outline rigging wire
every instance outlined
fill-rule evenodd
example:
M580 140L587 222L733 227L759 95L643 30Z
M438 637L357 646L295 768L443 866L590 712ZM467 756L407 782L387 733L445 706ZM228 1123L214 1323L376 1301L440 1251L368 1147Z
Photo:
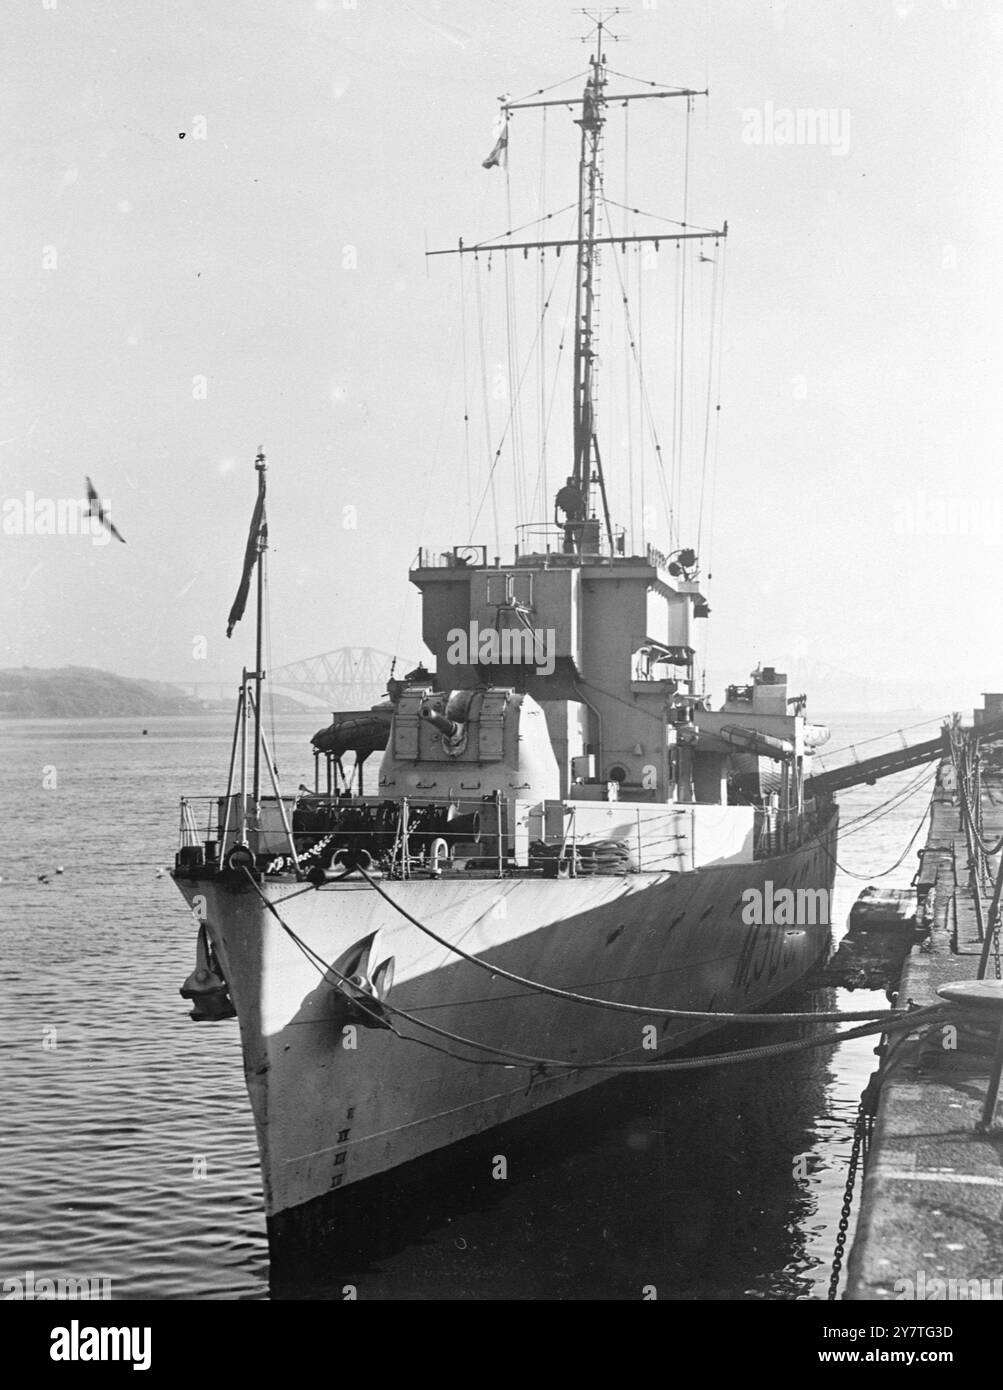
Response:
M680 373L681 369L680 324L681 282L684 260L682 243L676 243L674 263L673 335L672 352L672 398L670 423L671 437L669 486L670 494L675 504L677 517L681 503L679 483L678 436L678 420L680 409ZM682 534L681 517L678 523L678 535Z
M597 435L600 405L599 393L602 382L601 368L602 359L595 347L601 340L602 254L598 246L592 246L590 273L592 291L592 337L589 344L593 354L592 389L592 413L590 425L593 438ZM600 237L612 230L611 222L606 218L603 200L605 191L604 172L606 123L600 126L596 139L596 173L595 188L598 195L595 205L595 236ZM591 475L595 466L592 439L586 442L587 475Z
M717 249L721 265L721 281L716 375L717 389L714 413L713 439L710 472L710 496L708 510L708 536L706 573L708 601L710 592L710 584L713 579L713 555L714 551L716 503L718 483L721 429L724 327L724 298L726 267L726 244L723 240ZM709 625L705 640L704 658L705 663L709 661L710 631Z
M509 107L518 105L535 97L544 95L556 89L573 81L579 81L590 76L590 72L587 70L569 77L547 87L538 89L512 101L504 103ZM578 99L576 98L569 98L569 104Z
M605 70L608 74L619 77L624 80L634 82L641 86L646 86L662 88L675 93L681 93L690 89L672 84L643 79L622 73L607 66ZM687 97L688 102L693 97Z
M519 226L494 235L481 242L465 245L463 249L470 254L506 251L506 245L502 238L509 238L523 231L537 227L548 221L561 216L569 211L577 209L577 203L573 203L530 220Z
M851 878L859 880L869 880L887 877L897 869L905 859L919 835L928 817L932 812L932 802L926 809L910 839L898 859L889 868L879 872L858 873L848 869L840 863L836 856L831 853L826 845L819 838L818 843L824 854L839 871Z
M893 793L878 806L865 811L842 826L840 832L841 838L845 839L854 834L869 828L905 804L926 787L930 772L929 768L923 767L907 786Z
M268 569L265 563L266 550L261 556L264 615L264 672L272 670L272 646L271 609L269 595L269 578ZM277 743L275 719L275 703L270 680L264 684L265 699L268 705L268 717L271 736L269 755L275 777L278 779L279 773L277 758Z
M712 279L712 291L709 336L707 385L703 439L696 547L697 555L701 554L701 547L711 428L712 402L714 395L714 379L715 359L719 337L723 335L723 308L724 268L721 247L717 246ZM720 390L719 386L717 408L720 409ZM722 321L719 328L718 321L719 313ZM721 305L719 310L719 293Z
M682 531L685 417L686 409L685 383L686 353L687 256L685 243L677 242L677 291L678 341L674 382L673 493L680 536ZM683 224L688 220L690 170L692 99L688 95L686 102L683 185Z
M424 475L426 485L422 488L423 502L420 519L417 528L418 544L421 544L426 520L434 498L440 496L432 485L436 464L439 459L449 406L450 396L454 383L458 361L462 352L463 366L464 456L466 477L468 519L470 507L470 415L468 389L465 297L462 258L460 258L460 276L461 331L454 343L435 439ZM402 602L393 652L399 653L404 626L410 615L410 600Z
M495 491L494 468L497 457L493 452L491 441L490 410L488 394L484 318L481 285L481 277L478 271L479 259L475 257L474 266L474 275L476 291L482 378L482 390L485 427L485 438L487 446L489 463L487 488L490 492L492 504L496 553L501 552L497 502ZM476 521L476 517L471 526L471 542ZM479 505L477 516L481 513Z
M624 352L624 390L629 510L629 523L628 530L630 552L634 552L635 512L633 438L633 414L631 405L630 358ZM629 115L630 107L627 103L624 109L624 149L623 154L625 207L629 192L630 147L629 142ZM631 235L634 224L629 211L623 220L624 235ZM625 266L627 287L630 281L630 261Z
M643 409L652 438L656 459L663 500L667 509L671 545L676 545L678 535L675 512L673 507L671 493L666 481L663 456L645 379L640 353L640 333L634 333L629 301L618 257L614 257L614 264L616 268L628 335L628 341L638 378ZM639 273L639 284L643 283L643 273ZM642 493L642 510L644 505Z
M641 522L640 526L642 554L646 551L647 538L646 471L647 467L645 431L643 427L644 421L645 387L639 371L638 376L638 399L640 428L638 432L638 470L640 485ZM640 245L638 244L636 266L637 296L637 331L636 338L638 351L643 361L644 303L643 293L644 281L644 260ZM671 527L671 512L668 520ZM628 342L631 336L628 329ZM656 454L656 461L660 456Z
M830 758L839 753L848 751L855 752L856 748L895 737L896 734L903 734L918 728L923 728L935 724L942 727L944 723L949 721L949 716L945 714L908 726L895 730L890 733L876 735L870 738L857 741L826 752L825 757Z
M463 361L463 413L464 435L464 462L467 522L468 527L472 527L471 468L469 390L469 372L467 338L467 323L464 258L458 256L461 316L461 336ZM398 632L398 643L401 636Z
M716 253L711 259L713 263L710 307L707 322L707 373L704 412L704 420L700 467L700 481L697 507L696 548L697 557L702 556L702 541L711 432L711 420L714 397L714 382L719 312L718 308L719 288L723 283L720 273L720 258ZM709 641L709 624L700 629L699 649L702 669L701 688L706 688ZM716 242L715 251L720 248Z
M625 203L621 204L612 199L607 199L609 205L620 208L633 214L664 222L677 227L711 237L719 234L719 229L709 228L683 221L648 212ZM668 241L674 240L670 234L661 239Z
M535 352L536 344L552 300L554 290L561 271L561 267L558 263L543 309L530 350L518 379L510 408L509 415L498 445L493 454L489 472L489 483L494 497L494 471L501 457L505 442L517 408L520 403L523 385ZM471 537L484 504L487 493L486 488L478 507L471 530ZM563 335L560 350L563 349Z
M512 396L519 358L518 347L518 321L513 280L511 255L505 254L504 259L504 278L506 325L506 369L507 375L506 390L511 402L511 429L514 502L516 521L525 520L525 467L523 443L522 417L518 400ZM509 224L512 220L511 201L511 173L509 161L505 160L506 211ZM508 118L506 114L506 130L508 126Z
M554 408L558 394L558 386L565 347L568 326L571 320L572 306L575 290L575 278L571 277L569 283L569 290L555 364L551 387L550 401L548 407L544 435L545 446L548 439ZM534 504L539 491L539 475L537 491L534 495Z
M537 308L540 331L538 335L537 374L539 393L537 429L538 451L538 491L542 490L545 503L549 500L550 492L548 480L546 428L546 325L544 319L546 292L545 252L541 247L538 266L538 289ZM539 196L539 205L542 211L546 197L547 147L547 109L542 112ZM531 511L535 511L536 501L535 491ZM532 520L532 516L527 516L526 521Z
M708 505L706 583L705 595L709 601L713 575L714 525L718 482L722 403L723 354L724 334L725 290L727 264L726 241L722 239L715 247L715 271L720 270L719 316L717 329L716 394L710 464L710 496ZM708 667L712 631L709 623L704 635L704 667ZM703 510L703 486L701 496L700 523L698 527L698 554L700 554Z

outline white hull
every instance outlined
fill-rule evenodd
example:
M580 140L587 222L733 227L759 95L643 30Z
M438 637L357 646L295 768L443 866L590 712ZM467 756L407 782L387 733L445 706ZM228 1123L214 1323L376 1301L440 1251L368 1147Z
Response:
M512 1063L451 1041L391 1013L397 1031L436 1046L404 1041L391 1031L361 1027L347 1032L341 995L304 954L250 886L179 877L178 886L191 904L201 894L208 929L239 1016L247 1080L260 1146L268 1223L313 1211L321 1199L377 1176L611 1078L611 1070L570 1071ZM753 887L832 889L836 818L821 841L759 862L704 867L694 872L550 880L532 878L383 881L380 886L408 913L477 960L543 983L618 1001L695 1010L749 1011L795 985L825 955L829 924L792 927L744 924L742 893ZM262 890L297 937L329 965L375 931L372 966L393 955L397 970L387 1003L441 1030L510 1052L582 1063L599 1059L643 1064L692 1042L717 1024L649 1018L563 1001L526 989L456 956L410 923L363 880L356 877L306 893L289 881L264 881Z

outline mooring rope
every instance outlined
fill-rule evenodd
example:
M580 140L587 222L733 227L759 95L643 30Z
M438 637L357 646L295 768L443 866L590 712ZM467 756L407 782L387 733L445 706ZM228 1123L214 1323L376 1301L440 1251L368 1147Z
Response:
M632 1004L589 996L534 981L484 961L443 938L408 912L363 869L357 865L357 871L369 882L370 886L414 926L449 951L493 976L499 976L528 989L568 1001L616 1011L670 1018L735 1023L844 1022L895 1018L903 1016L904 1011L883 1009L850 1013L729 1013L714 1011L683 1010Z
M916 828L898 859L887 869L880 872L862 873L855 872L848 869L838 861L821 839L817 839L817 844L824 854L837 869L848 877L859 880L871 880L887 877L901 866L919 835L932 810L932 802L925 811Z
M353 995L353 1003L380 1027L389 1029L399 1040L434 1046L423 1039L402 1034L389 1023L385 1015L390 1013L435 1035L504 1060L463 1057L441 1048L457 1060L477 1065L529 1065L538 1072L550 1068L562 1071L601 1071L636 1074L649 1072L662 1073L680 1070L691 1070L758 1060L840 1043L869 1035L913 1030L948 1014L950 1006L943 1003L907 1011L895 1011L895 1017L883 1022L873 1022L848 1030L785 1043L773 1044L697 1058L625 1064L612 1058L587 1061L551 1058L522 1053L450 1032L383 1001L378 1001L378 1012ZM352 983L333 966L329 965L288 926L245 866L243 871L254 890L285 932L321 974L331 989L338 989L326 976L333 973L341 985ZM751 1016L716 1014L709 1017L725 1022Z

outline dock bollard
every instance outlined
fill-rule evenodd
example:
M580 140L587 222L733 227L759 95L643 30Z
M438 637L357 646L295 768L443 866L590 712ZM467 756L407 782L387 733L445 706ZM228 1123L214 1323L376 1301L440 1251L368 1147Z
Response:
M979 1133L989 1133L992 1128L998 1102L1001 1079L1003 1075L1003 980L969 980L946 984L938 988L937 993L948 1002L992 1016L997 1014L1000 1020L999 1031L981 1118L975 1127Z

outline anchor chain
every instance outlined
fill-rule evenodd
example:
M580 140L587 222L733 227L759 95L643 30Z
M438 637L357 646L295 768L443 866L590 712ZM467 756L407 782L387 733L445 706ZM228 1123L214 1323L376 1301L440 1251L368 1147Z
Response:
M877 1094L876 1074L869 1082L861 1098L854 1126L853 1139L843 1200L834 1253L827 1301L835 1301L840 1280L857 1172L861 1160L866 1161L873 1125Z

